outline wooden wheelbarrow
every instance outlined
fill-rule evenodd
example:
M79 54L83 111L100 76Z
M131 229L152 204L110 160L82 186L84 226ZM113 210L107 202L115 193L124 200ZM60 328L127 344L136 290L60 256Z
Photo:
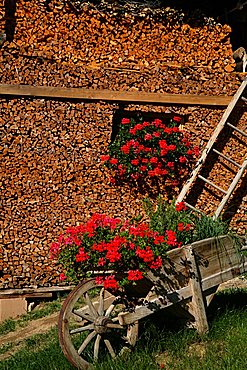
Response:
M170 307L181 313L181 317L185 315L200 334L208 331L208 323L206 313L206 309L219 285L247 271L247 258L240 253L241 246L237 246L234 239L228 235L215 238L205 239L168 252L167 259L161 271L157 276L152 272L148 272L146 278L127 292L127 297L115 294L104 289L103 285L97 285L94 279L82 281L70 294L64 303L60 313L59 322L59 338L61 347L68 360L78 369L87 369L95 362L105 357L107 352L113 358L134 347L138 338L138 331L139 321L144 319L153 313Z

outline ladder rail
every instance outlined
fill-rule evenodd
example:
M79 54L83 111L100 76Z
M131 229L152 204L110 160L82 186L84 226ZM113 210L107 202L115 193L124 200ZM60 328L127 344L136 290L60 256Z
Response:
M214 219L218 218L224 207L229 198L235 189L240 179L244 173L247 167L247 159L245 159L242 166L237 173L232 182L228 190L226 195L224 196L217 209L213 217Z
M188 179L177 198L176 203L183 201L183 200L190 188L195 179L202 167L205 162L208 155L214 144L215 143L218 136L224 127L229 117L245 89L247 84L247 79L246 77L235 94L232 99L224 113L219 123L213 133L205 148L202 153L202 154L195 167L191 174L190 178Z

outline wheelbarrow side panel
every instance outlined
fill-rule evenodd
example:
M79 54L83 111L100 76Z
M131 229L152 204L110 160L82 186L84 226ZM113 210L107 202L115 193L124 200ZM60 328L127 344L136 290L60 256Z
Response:
M233 239L229 236L221 236L223 237L206 239L181 248L168 252L168 257L160 274L155 275L151 270L147 276L154 285L148 296L145 304L137 307L135 312L119 314L119 319L122 325L130 324L153 313L158 310L177 304L181 304L182 309L188 311L194 319L195 326L200 333L207 331L208 327L206 313L207 297L212 295L217 289L220 284L246 271L247 271L247 259L240 254Z

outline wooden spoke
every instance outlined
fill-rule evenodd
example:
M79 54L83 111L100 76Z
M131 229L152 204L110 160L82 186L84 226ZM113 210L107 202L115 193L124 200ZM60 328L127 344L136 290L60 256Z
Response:
M104 294L105 290L103 287L100 292L99 299L99 305L98 312L100 316L102 316L104 312Z
M109 317L111 313L115 307L116 305L115 304L111 304L106 311L105 314L106 317Z
M111 344L109 340L105 339L104 342L109 352L113 359L114 357L115 359L116 355Z
M87 292L86 292L84 296L85 296L86 302L90 311L91 315L95 318L98 317L98 314L94 306L93 305L91 300Z
M99 351L100 339L101 341L101 336L98 334L95 341L94 348L94 359L95 361L98 360Z
M119 318L118 317L114 317L113 319L112 317L112 322L118 322L119 320Z
M86 313L84 313L79 310L73 310L72 312L76 315L88 321L94 322L94 318L90 315Z
M122 325L113 323L110 323L106 324L107 329L108 328L110 328L115 329L113 328L118 329L125 329Z
M94 331L90 333L84 341L78 350L78 354L80 355L84 350L89 343L94 337L96 335L96 331Z
M70 330L70 334L74 334L88 330L90 330L94 329L94 325L92 324L90 324L88 325L74 329Z

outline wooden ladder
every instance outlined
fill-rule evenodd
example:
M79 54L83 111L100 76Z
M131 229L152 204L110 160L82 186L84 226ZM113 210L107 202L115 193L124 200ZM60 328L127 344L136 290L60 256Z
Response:
M219 151L214 148L214 144L215 144L222 130L227 127L227 126L236 131L243 136L247 138L247 133L241 130L228 121L228 120L234 109L241 102L246 105L247 101L247 88L246 90L247 82L247 77L246 77L232 99L224 113L219 123L213 133L205 148L202 153L200 158L197 162L194 169L191 174L189 178L183 187L175 203L183 202L190 190L192 185L196 179L200 179L214 188L220 191L223 195L220 203L214 213L214 218L218 218L222 211L226 203L233 192L244 173L247 167L247 158L240 164L236 163L233 159L225 155ZM237 167L238 171L235 176L228 189L225 190L215 184L211 181L204 177L199 174L203 166L207 165L207 160L209 156L212 152L216 153L216 154ZM190 208L201 213L201 211L185 201L185 204Z

